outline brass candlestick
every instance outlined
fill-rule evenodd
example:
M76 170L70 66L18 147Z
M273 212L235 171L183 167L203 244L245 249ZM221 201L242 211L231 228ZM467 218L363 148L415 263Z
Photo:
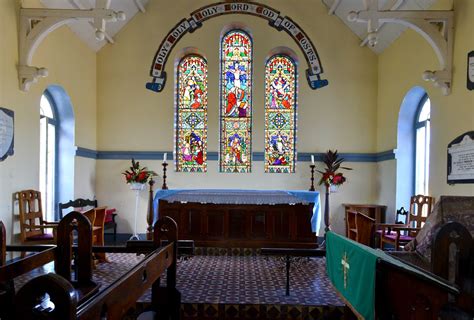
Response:
M163 169L163 181L162 188L163 190L167 190L168 188L166 182L166 176L167 178L166 174L168 163L164 162L162 163Z
M314 182L314 176L315 166L313 163L311 166L310 164L311 172L311 186L309 190L310 191L315 191Z
M152 239L153 231L153 226L155 218L153 202L153 187L155 183L154 179L152 177L148 183L149 185L149 198L147 216L147 223L148 225L147 230L147 234L146 236L147 240L154 240Z

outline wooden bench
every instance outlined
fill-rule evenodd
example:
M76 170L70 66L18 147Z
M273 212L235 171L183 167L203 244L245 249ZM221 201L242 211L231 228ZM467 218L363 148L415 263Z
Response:
M122 247L92 247L92 227L88 219L80 213L72 212L63 218L58 227L58 246L6 246L3 224L0 225L1 256L0 273L0 288L7 288L0 293L0 316L1 320L18 319L103 319L120 319L122 315L135 305L136 301L148 288L152 287L152 308L159 311L159 318L168 319L175 319L179 318L180 294L176 289L176 256L177 224L167 216L154 224L154 241L141 241L142 246L130 245ZM99 290L97 284L92 281L91 257L92 253L115 252L130 253L147 252L147 256L124 275L108 286ZM15 294L12 279L26 273L51 261L55 261L55 273L39 276L29 281ZM5 259L6 251L36 251L33 255L22 258L9 263ZM71 279L71 261L74 250L77 257L77 280ZM167 270L167 287L159 287L160 275ZM71 246L71 238L73 229L78 231L78 246ZM160 247L161 239L167 238L171 243L164 247ZM55 308L43 307L52 304L48 302L54 303Z

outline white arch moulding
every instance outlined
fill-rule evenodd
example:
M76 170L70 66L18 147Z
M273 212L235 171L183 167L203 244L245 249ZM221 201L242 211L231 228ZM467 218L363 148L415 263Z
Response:
M39 77L45 77L49 74L47 68L31 66L31 62L35 51L44 38L53 31L71 20L82 19L93 20L93 25L96 30L96 39L103 40L105 36L105 28L106 22L113 22L125 19L125 13L109 9L110 0L96 0L96 8L88 9L57 9L35 8L20 8L20 15L19 46L19 56L18 73L20 89L23 91L28 91L32 83L38 82Z
M269 22L269 25L279 31L283 30L289 34L298 45L302 51L308 64L306 75L309 86L313 89L317 89L328 85L328 80L321 78L323 70L318 54L311 40L301 28L290 18L285 16L281 16L280 12L268 6L257 3L246 1L235 1L233 2L221 2L208 5L201 8L191 13L189 18L184 18L173 27L165 37L161 43L156 53L151 66L150 75L153 78L151 82L146 83L146 88L156 92L161 92L165 86L166 78L165 66L169 56L173 48L180 39L187 33L192 33L202 26L203 21L226 14L246 14L265 19Z
M433 85L441 89L444 95L449 95L451 91L452 81L452 64L454 24L454 11L434 11L420 10L414 11L396 10L382 11L378 9L378 0L371 0L366 11L350 12L347 18L350 21L367 23L369 43L372 45L376 44L378 30L380 25L384 23L397 23L408 27L414 30L422 36L432 47L439 61L440 66L440 70L433 71L429 70L425 71L422 76L424 80L433 82Z

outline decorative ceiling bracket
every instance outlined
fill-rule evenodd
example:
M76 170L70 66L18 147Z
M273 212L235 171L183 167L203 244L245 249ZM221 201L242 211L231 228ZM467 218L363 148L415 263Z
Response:
M19 54L18 74L20 89L23 91L28 91L32 83L37 82L40 77L46 77L49 71L45 68L35 67L30 65L35 51L44 38L53 31L71 20L82 19L93 20L93 24L96 30L95 35L97 40L103 40L105 36L105 28L106 22L113 22L125 20L125 13L109 9L110 0L97 0L95 8L85 10L75 9L54 9L20 8Z
M367 23L368 29L368 41L370 46L375 46L377 42L377 33L381 24L386 23L397 23L408 27L414 30L422 36L432 47L435 52L440 64L440 70L432 71L428 70L423 73L422 78L426 81L432 81L434 86L442 90L443 95L449 95L451 91L452 79L452 57L453 51L454 15L454 11L428 11L424 10L410 11L401 10L385 11L378 10L378 0L370 0L367 10L356 12L350 12L347 19L352 22L360 22Z

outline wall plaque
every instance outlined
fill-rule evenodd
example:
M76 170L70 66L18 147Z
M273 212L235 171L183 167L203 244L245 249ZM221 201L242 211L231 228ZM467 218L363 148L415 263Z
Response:
M447 168L447 180L448 184L465 183L474 183L474 130L463 134L452 141L448 146L447 155L448 155Z
M14 139L14 111L0 107L0 161L4 160L9 156L13 155Z

